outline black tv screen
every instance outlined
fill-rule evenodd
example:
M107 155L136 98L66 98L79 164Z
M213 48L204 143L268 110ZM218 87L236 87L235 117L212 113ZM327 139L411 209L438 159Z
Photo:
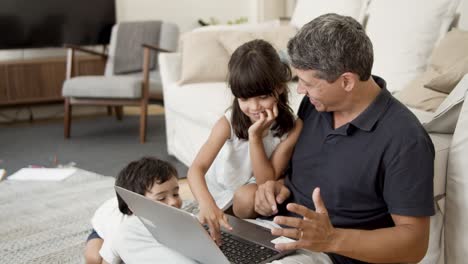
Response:
M0 49L11 49L41 47L60 47L66 43L82 45L90 45L105 44L109 43L111 29L115 22L115 0L0 0Z

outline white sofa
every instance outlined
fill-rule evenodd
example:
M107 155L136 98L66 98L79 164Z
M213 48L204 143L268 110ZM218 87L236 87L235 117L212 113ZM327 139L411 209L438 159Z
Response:
M468 256L468 228L464 228L464 222L468 222L468 165L463 161L468 161L468 103L463 104L464 92L468 87L468 74L445 100L452 103L457 100L454 107L444 107L444 103L433 113L412 109L421 122L427 127L436 149L434 189L437 214L431 218L431 235L430 248L425 258L419 263L464 263ZM411 36L418 41L425 39L424 48L419 48L411 41L405 46L407 39L402 39L398 44L381 38L391 39L388 35L379 34L379 30L387 30L392 26L398 26L398 20L392 25L387 23L382 10L386 9L389 16L394 16L395 6L408 4L406 0L389 1L391 5L382 0L375 4L367 0L299 1L291 21L294 26L299 26L320 14L303 11L311 3L325 5L335 4L341 8L325 7L313 9L317 12L335 12L353 16L360 21L367 21L368 33L373 41L376 55L376 72L389 81L392 91L397 91L411 78L423 72L432 49L444 34L452 22L457 10L461 11L459 0L436 0L425 5L440 16L437 21L429 19L427 25L433 30L435 23L440 30L440 34L416 37L414 32L406 31L402 33L392 32L391 37L399 36L403 38ZM233 98L225 82L221 80L181 84L183 55L179 53L166 53L159 56L160 69L164 94L168 153L189 166L201 146L207 138L213 125L231 103ZM302 97L295 92L296 83L290 83L290 103L296 111ZM448 115L455 119L457 126L454 131L453 126L445 131L439 127L445 125L444 118ZM419 30L426 34L425 28L409 27L409 30ZM463 0L462 7L468 10L468 0ZM401 49L387 46L388 42L394 45L402 45ZM399 16L404 23L411 23L408 19L404 21L404 15ZM409 50L418 56L407 56ZM405 70L399 71L400 65L404 65ZM439 12L445 5L447 11ZM420 0L411 0L420 3L427 3ZM468 26L468 20L460 22ZM361 5L358 9L352 2ZM461 115L456 115L462 106ZM401 62L396 65L392 59ZM305 15L312 16L308 18L300 17ZM427 15L428 10L421 10ZM408 9L414 8L410 3ZM388 53L395 56L385 54L386 48Z

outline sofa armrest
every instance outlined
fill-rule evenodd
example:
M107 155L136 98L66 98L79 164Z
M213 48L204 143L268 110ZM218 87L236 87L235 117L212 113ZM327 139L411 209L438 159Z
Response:
M160 53L158 58L159 60L159 64L160 72L163 88L166 89L179 80L181 76L181 59L182 61L181 53Z

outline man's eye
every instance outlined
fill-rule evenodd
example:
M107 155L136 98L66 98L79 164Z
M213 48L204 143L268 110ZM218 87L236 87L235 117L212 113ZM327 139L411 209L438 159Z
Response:
M179 197L179 196L178 192L177 194L172 195L175 197Z
M157 198L157 201L163 201L167 198L164 197L162 198Z

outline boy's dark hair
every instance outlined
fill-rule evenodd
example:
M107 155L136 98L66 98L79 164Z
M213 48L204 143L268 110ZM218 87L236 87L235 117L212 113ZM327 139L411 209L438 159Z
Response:
M288 89L287 82L291 80L291 71L287 64L282 62L278 54L271 44L263 40L258 39L245 43L235 50L230 59L228 66L228 83L232 92L235 97L232 106L232 124L234 132L238 138L248 140L248 129L252 124L250 118L242 112L237 99L241 97L245 99L258 96L267 95L272 95L278 100L278 116L272 128L275 137L280 137L291 130L294 126L294 115L292 110L288 104Z
M176 170L172 165L165 161L163 161L153 157L144 157L138 160L130 162L125 168L123 168L116 178L115 185L136 193L143 195L152 188L154 184L161 184L167 181L173 177L177 177L178 175ZM118 203L119 209L123 214L132 215L132 213L125 201L117 194Z

